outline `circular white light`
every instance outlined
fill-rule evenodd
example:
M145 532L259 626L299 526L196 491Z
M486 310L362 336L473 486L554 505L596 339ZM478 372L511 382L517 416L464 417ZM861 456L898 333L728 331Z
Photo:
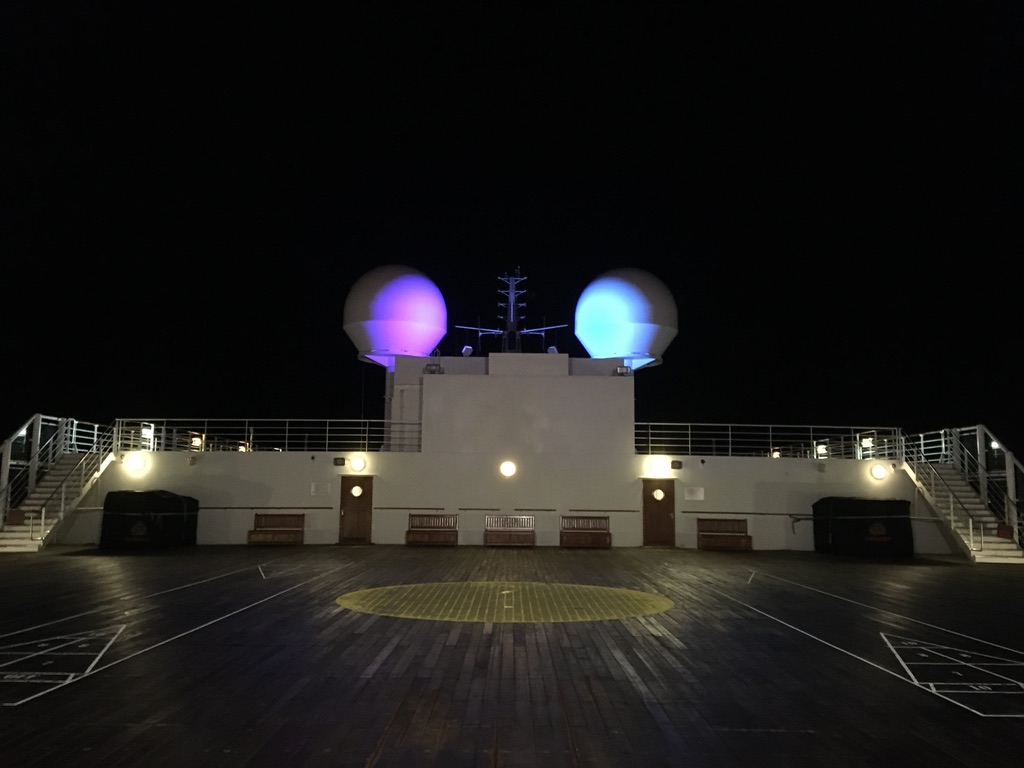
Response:
M506 477L510 477L516 473L517 469L516 465L511 461L504 461L499 465L499 470L502 475Z
M660 501L664 499L665 495L664 491L661 489L655 489L652 494L655 500Z
M358 456L351 459L351 466L354 471L362 471L366 466L366 462L364 458Z
M883 479L887 474L887 469L883 465L879 464L875 464L871 466L870 473L874 479L879 480Z
M658 455L651 455L645 460L644 473L647 478L672 478L671 461L668 456Z
M135 473L141 472L146 466L146 459L142 453L130 453L125 456L123 461L125 469L130 472Z
M354 486L351 490L351 496L358 497L362 495L363 491L362 487L358 486Z

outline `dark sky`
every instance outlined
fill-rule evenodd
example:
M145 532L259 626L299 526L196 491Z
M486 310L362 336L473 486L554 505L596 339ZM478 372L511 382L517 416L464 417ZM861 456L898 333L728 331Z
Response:
M584 354L571 332L576 299L587 284L609 268L649 268L677 297L680 329L661 367L637 373L637 419L656 421L898 426L912 431L984 423L1024 452L1024 420L1019 414L1022 335L1019 266L1023 251L1022 119L1024 16L1020 2L908 1L896 3L674 3L639 9L597 2L530 13L510 3L476 3L449 13L432 4L369 3L362 9L299 11L291 4L248 4L225 11L156 2L36 5L0 11L0 123L3 129L0 285L6 302L0 430L5 436L35 412L106 422L116 418L355 418L381 415L383 374L358 360L340 322L348 288L373 265L399 262L422 270L442 288L451 327L439 349L454 355L468 339L453 326L495 323L501 276L521 269L529 325L570 323L570 332L548 338L566 352Z

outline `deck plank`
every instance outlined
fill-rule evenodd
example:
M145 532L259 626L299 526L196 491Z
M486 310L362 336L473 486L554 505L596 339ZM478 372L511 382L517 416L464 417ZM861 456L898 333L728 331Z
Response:
M248 765L598 766L709 765L877 764L1015 766L1024 747L1024 706L988 693L953 702L910 683L882 634L1006 658L1001 674L1024 671L1024 615L1011 609L1024 598L1024 570L943 562L873 562L827 558L809 553L709 552L685 550L457 547L449 549L366 546L274 548L214 547L179 553L105 555L91 551L54 551L0 561L0 577L10 586L0 598L3 716L0 751L11 765ZM654 592L672 599L674 606L661 614L616 620L526 624L412 620L353 612L333 602L347 592L392 584L515 581L599 585ZM46 661L96 670L60 688L14 679L21 673L44 674ZM979 715L962 705L1012 708L1014 717ZM45 650L60 644L81 649L82 659ZM123 627L101 655L101 647L114 627ZM31 645L35 661L18 656Z

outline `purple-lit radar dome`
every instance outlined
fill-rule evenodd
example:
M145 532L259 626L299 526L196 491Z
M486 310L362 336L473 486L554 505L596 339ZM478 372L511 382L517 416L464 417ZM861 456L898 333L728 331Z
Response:
M623 358L625 364L634 369L660 364L664 352L678 332L677 306L671 292L657 277L643 270L627 268L606 272L590 283L582 293L577 303L575 314L575 334L592 358Z
M389 265L373 269L358 279L349 292L344 305L343 328L357 349L361 358L393 369L395 356L429 356L446 332L447 314L445 302L440 291L432 281L417 270L401 265Z

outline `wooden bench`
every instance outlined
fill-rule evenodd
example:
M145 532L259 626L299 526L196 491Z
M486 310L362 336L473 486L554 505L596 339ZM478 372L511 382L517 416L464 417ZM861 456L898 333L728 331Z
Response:
M256 513L254 520L254 528L248 532L247 544L268 544L281 545L304 544L304 514Z
M484 546L533 546L535 542L534 515L485 515Z
M704 519L698 518L697 522L698 542L698 549L715 550L752 550L752 538L747 532L747 519Z
M596 516L568 515L561 517L560 534L560 547L578 547L611 548L611 538L609 516Z
M414 513L409 515L408 526L405 539L406 545L429 545L452 546L458 545L458 514L418 514Z

